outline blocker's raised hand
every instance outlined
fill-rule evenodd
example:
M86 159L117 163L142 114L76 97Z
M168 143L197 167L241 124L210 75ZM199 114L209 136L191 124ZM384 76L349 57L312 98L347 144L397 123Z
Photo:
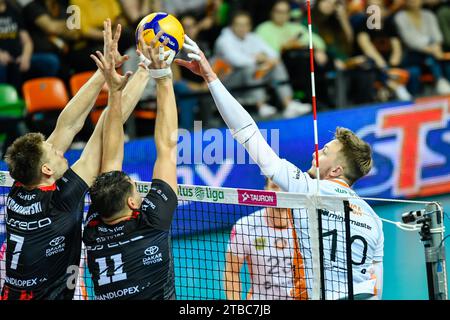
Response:
M204 78L208 83L218 78L216 76L204 54L195 42L186 35L185 36L185 43L183 47L191 61L187 61L182 59L175 59L175 63L188 69L192 72Z
M96 51L97 56L92 54L91 57L95 62L97 66L104 76L109 88L111 92L115 92L123 90L133 72L128 72L123 76L117 73L115 66L115 58L112 52L109 53L109 57L107 60L100 51Z
M158 79L158 78L171 77L172 73L170 67L171 64L176 54L175 50L170 50L166 51L164 48L168 43L169 39L167 38L158 46L157 44L164 33L165 32L161 30L152 40L149 45L146 44L143 37L142 32L140 32L139 42L141 50L137 49L137 53L141 61L141 64L149 70L152 77Z
M118 50L118 44L121 34L122 28L120 24L117 26L116 31L113 38L112 33L111 21L112 20L108 19L104 21L104 28L103 32L104 42L104 50L103 54L108 60L111 52L114 56L115 62L115 68L119 68L123 63L130 58L126 55L121 55Z

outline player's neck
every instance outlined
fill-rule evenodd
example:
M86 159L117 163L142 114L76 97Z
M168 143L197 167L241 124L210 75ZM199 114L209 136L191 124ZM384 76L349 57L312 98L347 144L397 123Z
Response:
M127 209L109 218L102 218L102 221L106 224L110 225L114 225L128 219L132 216L133 212L132 210L128 209Z
M347 178L343 175L336 176L332 176L328 174L326 176L322 178L322 180L326 180L336 182L340 184L349 188L351 188L351 185Z
M31 190L44 187L52 186L56 181L52 176L48 177L42 178L40 182L36 184L30 185L24 185L23 187L28 190Z

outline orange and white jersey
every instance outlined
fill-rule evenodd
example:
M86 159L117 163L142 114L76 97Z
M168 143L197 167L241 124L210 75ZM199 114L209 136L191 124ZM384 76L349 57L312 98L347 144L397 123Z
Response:
M381 220L369 205L362 199L353 198L348 201L352 210L350 214L350 227L352 259L352 270L354 294L376 294L376 278L373 269L373 262L383 262L383 253L384 239ZM341 299L346 297L348 290L347 271L347 263L345 244L345 235L344 212L332 211L323 211L322 216L322 221L324 257L324 272L326 299ZM317 194L317 181L288 161L282 159L282 163L272 180L285 191L299 193ZM307 210L293 210L294 225L300 240L300 249L304 259L308 290L312 288L312 277L310 272L314 272L312 264L311 247L309 235L308 214ZM320 180L320 195L328 195L357 197L356 193L342 180Z
M287 228L280 229L269 226L264 208L238 220L232 230L228 247L228 251L234 255L246 261L248 266L251 278L251 294L246 298L254 300L285 300L300 298L298 287L296 272L302 272L302 261L299 252L295 232L290 224ZM303 295L307 295L305 289Z

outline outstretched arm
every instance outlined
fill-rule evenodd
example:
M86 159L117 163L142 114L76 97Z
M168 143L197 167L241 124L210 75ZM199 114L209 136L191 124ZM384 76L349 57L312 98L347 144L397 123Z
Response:
M104 110L98 122L92 135L84 149L80 159L73 165L72 169L89 185L91 185L101 170L102 152L102 139L103 127L106 115L110 107ZM121 102L122 106L122 125L127 120L137 104L148 82L149 78L148 72L140 67L138 71L133 75L122 94Z
M66 152L76 135L83 127L86 119L90 112L104 84L104 79L100 71L98 69L95 74L90 78L70 101L59 115L55 129L46 141L54 145L54 147L62 152Z
M105 118L109 108L107 108L102 114L95 128L94 132L88 142L79 160L73 165L72 169L89 185L91 185L101 170L102 154L102 146L103 126L105 122ZM140 99L149 79L149 75L146 69L141 66L131 79L123 91L121 99L122 109L121 113L122 117L122 124L125 123L128 118ZM120 55L117 50L117 44L120 34L120 30L118 26L118 34L115 38L117 41L112 39L110 31L110 23L109 25L107 35L107 44L105 50L105 55L108 56L110 52L113 52L115 61L120 60Z
M124 154L124 137L121 105L122 107L121 97L123 88L124 88L129 78L130 74L128 72L125 76L121 76L116 72L115 67L114 55L111 52L109 59L106 59L100 52L97 57L93 56L94 61L105 77L109 90L109 109L105 116L105 122L103 125L103 148L101 166L100 172L103 173L113 171L121 171Z
M157 158L153 170L153 179L159 179L164 181L171 186L175 193L177 193L177 181L176 166L178 122L176 102L174 92L170 67L172 61L175 54L172 50L164 52L164 47L168 42L168 38L158 47L154 46L163 33L161 30L151 42L148 47L141 36L140 45L142 49L141 59L149 68L151 76L155 78L157 91L157 114L155 126L155 141L157 153Z
M245 147L252 159L257 163L264 174L270 178L277 173L281 160L264 139L255 122L250 115L234 97L227 90L216 76L203 53L193 41L186 37L186 44L183 46L192 52L187 55L193 60L189 62L184 60L176 59L175 63L187 68L193 72L203 77L207 83L216 105L222 117L236 140ZM287 186L280 185L280 188L287 189Z
M59 116L57 122L55 129L47 140L49 143L53 144L55 148L63 152L67 151L76 135L83 127L86 119L95 103L96 100L105 82L104 78L100 70L97 70L93 76L89 80L68 103ZM108 50L107 46L112 44L106 39L112 35L107 32L108 28L110 33L111 27L110 19L104 22L105 31L103 32L104 38L104 54ZM129 57L125 56L116 55L116 67L118 67ZM120 36L121 27L119 26L115 36L114 41L119 41L115 38Z

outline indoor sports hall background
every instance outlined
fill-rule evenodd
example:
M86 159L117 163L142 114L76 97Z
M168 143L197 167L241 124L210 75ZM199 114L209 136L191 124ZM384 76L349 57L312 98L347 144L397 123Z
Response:
M320 113L319 118L320 145L332 138L335 126L339 125L350 128L372 144L374 155L374 167L370 174L358 183L354 189L363 197L425 199L442 203L446 214L444 219L446 227L450 227L448 212L450 205L450 142L449 106L447 98L437 97L410 103L395 103ZM203 185L213 187L227 187L257 189L263 189L264 180L255 164L248 163L248 155L245 164L234 164L230 161L224 163L220 155L215 158L215 151L228 150L230 159L238 160L241 146L236 146L226 129L197 131L191 141L200 142L182 146L184 138L180 137L179 151L179 183L191 185ZM184 249L174 251L178 274L177 284L187 296L199 296L213 298L224 298L223 289L203 291L191 283L195 279L223 279L224 262L225 252L232 224L240 217L236 215L225 222L219 223L220 229L215 231L216 226L205 222L198 229L199 234L192 234L190 226L185 233L180 227L174 241L174 247ZM385 235L384 286L383 299L428 299L423 247L418 232L405 232L390 224L383 223ZM279 148L280 155L290 160L301 168L308 169L311 161L313 146L311 117L307 116L298 119L260 122L260 127L266 131L269 143L275 148ZM151 168L155 158L154 140L149 138L130 142L126 145L124 169L140 181L151 181ZM401 221L401 214L411 210L421 210L424 206L399 203L374 203L376 212L382 217L394 221ZM71 162L79 156L80 151L70 151L67 156ZM201 196L221 201L220 194L206 193ZM204 269L199 268L199 259L208 261L206 268L208 272L205 278ZM4 221L0 221L0 244L4 241ZM5 164L1 163L0 170L6 170ZM4 182L4 176L0 175L0 182ZM0 209L4 210L2 202Z
M7 146L17 137L28 132L39 131L48 136L54 128L60 112L94 73L96 68L88 55L103 48L103 22L110 18L115 28L120 21L123 28L118 51L130 55L130 60L121 67L122 71L135 71L139 60L136 54L135 30L142 18L153 12L166 12L178 17L186 34L197 42L224 84L252 115L269 143L280 155L304 170L310 167L314 149L314 137L311 96L307 3L312 4L312 23L318 115L318 135L320 148L331 139L337 126L350 128L373 147L374 166L369 174L354 185L358 196L389 199L439 201L443 206L447 231L450 223L450 0L289 0L285 1L261 0L0 0L0 249L0 263L4 259L5 237L6 164L2 160ZM189 196L220 206L224 193L211 191L212 186L262 190L264 179L259 169L226 130L203 81L173 64L174 86L179 111L178 184L201 186ZM232 225L241 217L251 212L239 205L239 210L228 216L205 211L200 216L204 220L189 222L189 214L179 220L173 240L179 297L224 298L223 279L225 252ZM423 245L418 232L403 231L391 224L383 223L385 242L383 299L428 299ZM156 112L155 82L151 80L125 128L127 136L123 169L138 181L150 182L156 153L153 137ZM105 85L83 129L66 155L71 165L77 160L98 119L108 102L108 93ZM423 209L421 204L381 202L371 202L380 217L399 222L404 212ZM434 18L420 22L426 26L434 25L432 34L412 28L405 16L423 11ZM422 38L439 47L423 54ZM393 37L401 53L394 54ZM384 55L382 59L372 53L374 48ZM383 15L383 28L375 22ZM208 286L198 285L197 279L208 282ZM243 38L233 28L246 31ZM252 39L251 45L241 39ZM277 57L272 62L267 56Z

